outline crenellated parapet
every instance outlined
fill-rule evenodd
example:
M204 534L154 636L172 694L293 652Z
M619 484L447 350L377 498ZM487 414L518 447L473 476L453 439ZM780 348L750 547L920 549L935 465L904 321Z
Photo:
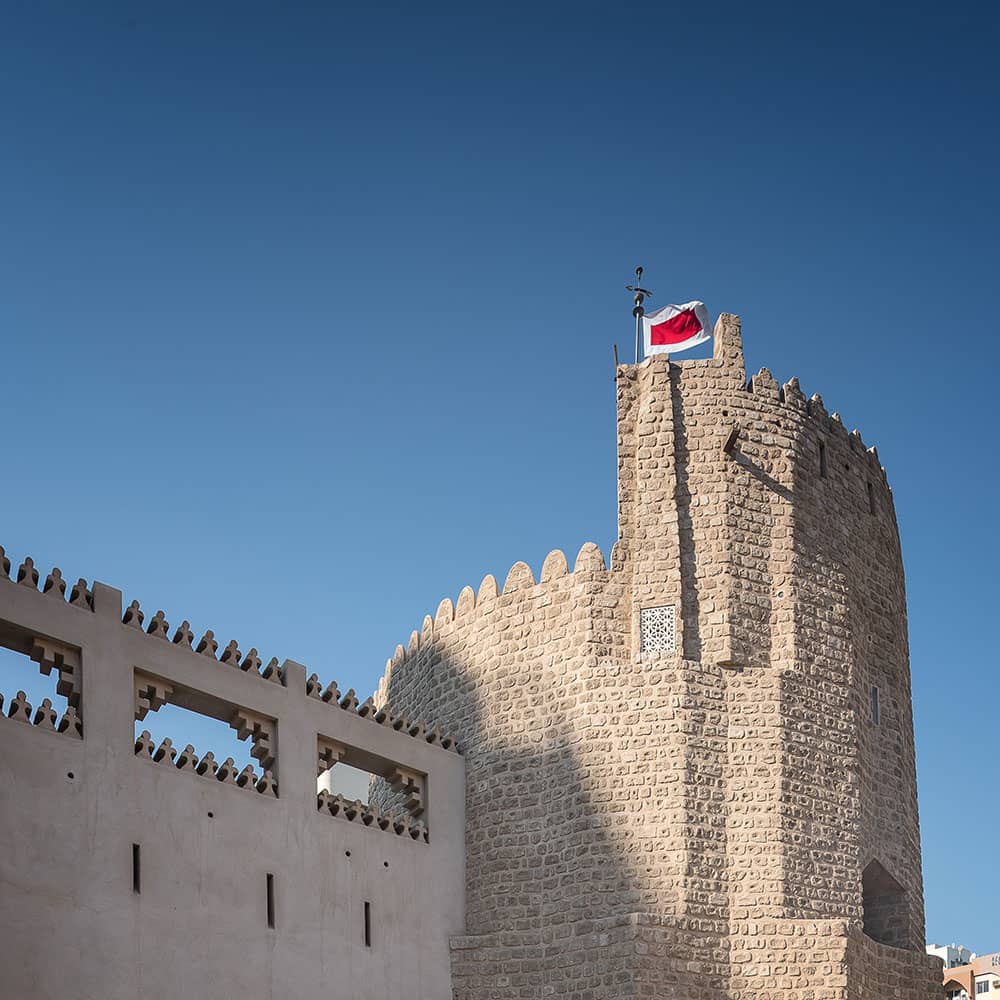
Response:
M235 639L229 641L219 654L219 644L212 629L206 629L196 644L189 621L185 619L170 635L170 626L162 610L158 610L145 625L146 616L137 600L133 600L125 610L122 619L122 623L138 632L159 640L168 641L182 650L187 650L234 670L278 684L283 684L278 657L272 657L264 667L256 647L250 648L244 655Z
M137 758L209 779L259 793L277 797L278 792L273 773L266 769L259 776L250 764L238 770L232 757L228 757L220 765L215 759L213 752L209 751L199 757L192 745L188 744L178 753L170 737L165 737L158 746L154 744L148 730L144 730L136 740L134 750Z
M154 744L148 728L129 738L133 756L159 773L180 772L223 786L252 791L267 799L284 798L289 786L289 747L298 740L302 726L312 727L319 751L315 773L308 763L296 780L312 786L307 800L314 801L316 777L342 763L368 771L402 793L402 814L383 814L365 805L358 828L385 830L426 844L429 819L424 785L440 754L457 755L458 743L435 725L429 725L369 699L361 701L352 689L343 694L335 681L325 685L294 661L271 657L265 665L255 646L244 652L235 638L222 645L208 628L197 639L188 619L173 629L161 609L148 616L137 599L122 608L121 594L103 585L95 585L98 595L82 579L68 596L58 568L48 574L44 588L29 556L11 580L9 559L0 548L0 643L34 661L44 675L55 676L55 693L68 703L60 716L48 697L35 709L22 690L10 701L6 718L13 722L86 741L83 713L105 715L127 690L130 716L139 724L171 705L226 724L240 741L247 742L252 763L239 768L230 756L220 762L213 751L175 743L171 735ZM117 682L107 676L114 667L107 652L88 658L88 649L121 648ZM355 812L335 799L326 812L353 821ZM86 622L75 616L86 611Z
M476 591L470 586L463 587L454 601L447 597L441 600L433 617L425 615L421 629L412 631L406 645L398 644L393 655L387 662L374 699L376 706L386 705L393 674L424 650L432 647L437 638L453 635L494 612L501 605L507 608L520 601L535 601L544 590L572 586L574 582L592 584L609 576L603 555L596 544L587 541L579 550L571 573L564 553L560 550L552 550L545 559L537 582L529 565L521 561L512 564L501 589L493 575L486 575ZM408 717L403 715L397 724L408 724Z
M416 841L429 842L429 833L427 827L420 819L411 817L408 813L401 814L383 813L374 805L356 800L349 800L340 794L334 794L324 789L317 794L317 810L322 814L329 815L350 823L356 822L360 826L385 832Z

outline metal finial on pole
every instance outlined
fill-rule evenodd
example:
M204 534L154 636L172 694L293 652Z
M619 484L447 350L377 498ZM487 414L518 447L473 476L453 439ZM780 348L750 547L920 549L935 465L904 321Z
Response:
M652 297L652 292L641 287L640 283L644 268L638 265L635 270L636 276L636 284L626 286L627 290L634 293L634 305L633 314L635 318L635 363L639 363L641 322L644 312L643 304L645 297Z

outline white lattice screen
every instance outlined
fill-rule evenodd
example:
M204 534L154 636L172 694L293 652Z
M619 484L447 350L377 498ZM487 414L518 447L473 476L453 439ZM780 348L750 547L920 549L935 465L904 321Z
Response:
M640 610L640 649L644 652L659 651L676 652L675 606L662 606L662 607L644 608Z

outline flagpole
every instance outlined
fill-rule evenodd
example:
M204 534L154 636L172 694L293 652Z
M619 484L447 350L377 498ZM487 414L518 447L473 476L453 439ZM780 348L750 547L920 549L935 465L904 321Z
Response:
M633 314L635 318L635 363L639 364L641 323L644 312L643 304L645 297L652 295L651 291L642 288L640 284L644 268L638 265L635 270L636 276L636 284L627 286L627 290L634 292L634 305Z

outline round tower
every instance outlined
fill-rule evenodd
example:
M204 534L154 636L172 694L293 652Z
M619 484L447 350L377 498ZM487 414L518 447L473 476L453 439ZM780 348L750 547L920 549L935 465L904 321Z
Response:
M438 723L460 739L467 766L467 935L452 942L453 989L460 1000L533 996L763 998L834 1000L877 995L898 986L908 998L940 996L939 967L923 953L923 910L903 575L892 497L877 455L793 380L782 387L764 369L747 383L738 317L724 315L717 321L713 359L673 362L661 355L617 370L619 534L608 568L596 546L584 545L571 572L561 552L550 553L536 582L528 565L514 564L501 590L491 577L442 604L388 666L379 694L397 710Z

